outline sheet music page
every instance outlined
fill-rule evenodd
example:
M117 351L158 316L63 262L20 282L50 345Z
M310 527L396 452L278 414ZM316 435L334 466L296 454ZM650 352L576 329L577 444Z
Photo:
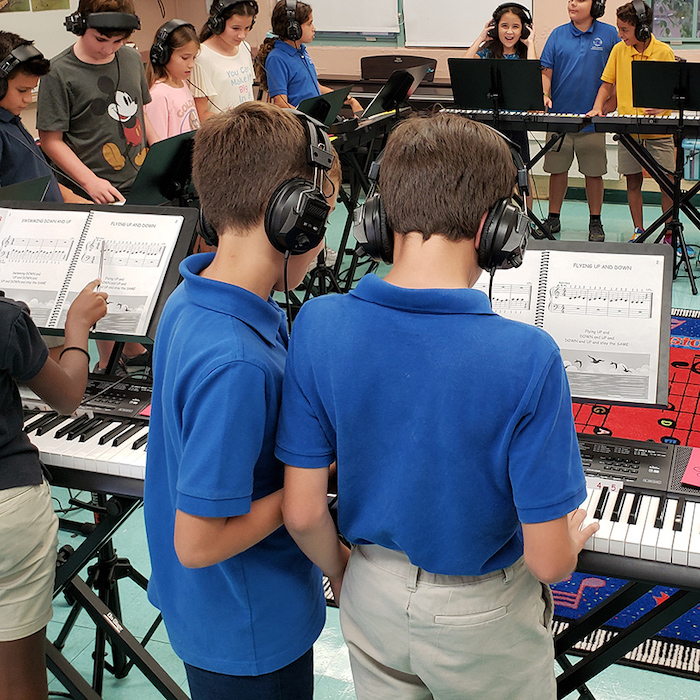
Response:
M33 320L38 327L47 327L81 234L89 215L87 211L24 210L0 208L0 287L8 298L24 301L31 310Z
M551 251L548 269L547 291L543 326L557 342L561 350L573 397L640 403L655 403L659 364L659 337L661 320L663 281L663 260L662 256L642 255L580 253L564 251Z
M494 277L492 292L492 309L500 315L534 325L541 325L536 322L536 316L538 292L540 287L542 251L528 249L520 267L507 270L497 270ZM474 287L488 295L489 283L489 276L488 272L483 272Z
M101 290L109 294L107 315L96 324L96 332L141 336L145 334L183 222L182 216L124 213L117 211L94 211L79 261L69 285L63 310L59 322L59 327L64 327L67 310L74 298L87 284L98 276L101 249L104 241L104 258Z
M586 252L562 250L527 250L521 268L495 271L492 308L501 316L543 327L559 345L573 396L577 398L630 403L655 404L659 371L664 273L664 255ZM488 273L483 273L475 287L488 293Z

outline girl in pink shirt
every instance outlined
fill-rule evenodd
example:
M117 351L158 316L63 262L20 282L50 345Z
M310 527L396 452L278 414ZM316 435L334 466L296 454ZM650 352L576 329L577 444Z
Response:
M195 28L184 20L174 19L167 22L158 29L149 55L150 61L147 67L147 76L152 100L144 109L157 135L157 141L199 128L200 124L193 97L188 84L195 58L199 50L199 42Z

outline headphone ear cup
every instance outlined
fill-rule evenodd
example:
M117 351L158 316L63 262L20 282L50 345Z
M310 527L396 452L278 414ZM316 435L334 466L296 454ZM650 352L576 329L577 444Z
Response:
M375 194L367 198L363 205L355 210L354 216L353 233L358 243L369 257L378 262L383 262L387 264L393 264L393 247L394 243L393 232L388 225L385 210L379 194Z
M6 78L7 77L0 77L0 100L4 99L7 93L8 87L8 82Z
M527 39L530 35L530 29L528 25L524 23L523 22L523 26L522 26L520 39L523 40Z
M218 247L219 240L217 232L205 217L203 210L200 207L198 219L199 227L199 233L207 245Z
M481 268L486 270L499 269L506 269L520 266L527 242L529 223L520 210L509 198L504 198L495 203L489 210L482 229L478 253L478 263Z
M292 41L297 41L301 39L302 33L301 26L297 20L293 20L288 23L287 30L287 38Z
M272 246L277 250L284 253L288 251L293 255L303 254L315 248L323 239L330 210L330 206L323 195L315 189L310 181L300 178L295 178L283 182L273 193L267 205L264 220L265 231Z
M169 62L170 56L169 47L159 42L157 42L152 45L149 56L151 63L157 66L164 66Z
M209 29L214 35L218 35L222 33L225 26L225 24L219 15L214 16L210 16L207 20L206 24Z

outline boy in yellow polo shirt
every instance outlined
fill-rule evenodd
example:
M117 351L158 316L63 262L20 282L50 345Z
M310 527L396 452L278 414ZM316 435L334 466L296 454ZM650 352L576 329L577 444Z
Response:
M618 114L635 116L668 115L672 110L633 107L632 84L632 61L675 61L674 53L669 46L657 40L651 32L652 10L643 0L635 0L617 8L617 20L618 34L622 41L613 47L601 78L603 82L589 116L603 116L603 106L616 87ZM642 166L622 144L618 144L618 172L626 177L628 201L635 229L631 241L643 233ZM675 154L673 137L669 136L645 134L633 136L639 143L643 145L660 166L670 172L675 170ZM672 204L671 198L662 191L662 208L665 212ZM672 238L667 228L664 241L670 243Z

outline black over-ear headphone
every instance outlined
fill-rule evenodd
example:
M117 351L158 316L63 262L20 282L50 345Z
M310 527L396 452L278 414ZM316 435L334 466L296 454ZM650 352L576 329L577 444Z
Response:
M64 25L68 31L80 36L84 35L87 29L91 28L101 31L105 30L107 31L122 30L126 32L130 32L141 28L140 20L136 15L127 13L117 12L97 12L84 15L77 11L65 18Z
M328 136L321 123L303 113L292 110L304 127L307 139L306 156L307 163L314 167L314 182L301 178L293 178L280 184L272 194L265 211L264 226L269 241L276 250L293 255L305 253L316 247L323 239L330 210L330 206L323 192L324 173L330 170L335 156ZM214 229L206 220L200 209L200 233L208 245L218 246L218 235Z
M495 9L492 15L494 22L497 23L497 17L498 13L506 8L514 7L523 11L525 17L521 31L520 39L526 39L529 37L533 21L530 10L526 7L518 3L512 2L508 2L500 5ZM488 36L493 39L498 38L498 31L497 26L495 26L488 31Z
M286 0L286 13L287 17L286 38L294 42L300 40L302 36L302 30L301 25L296 18L297 0Z
M259 7L256 0L214 0L210 10L210 16L207 20L206 25L213 34L218 35L223 33L227 20L223 17L223 13L230 8L236 5L244 5L250 7L254 12L251 24L251 30L254 25L256 18L259 12ZM237 13L233 11L232 15Z
M27 42L14 48L0 63L0 100L4 99L7 93L8 87L8 77L12 71L22 63L36 58L43 59L43 54L33 46L33 42Z
M516 268L521 264L527 243L530 227L529 219L511 198L502 198L489 209L482 229L478 255L478 265L485 270ZM393 260L394 233L389 227L383 205L377 187L380 164L384 151L372 165L368 176L373 185L364 204L354 210L353 235L366 254L376 261L391 264ZM521 198L527 193L527 170L520 155L518 147L500 132L493 130L506 141L518 173L517 183Z
M161 26L157 33L149 54L150 62L156 66L164 66L169 62L172 55L173 49L169 44L170 38L173 32L179 28L185 26L190 26L195 33L195 27L190 23L180 19L172 19Z
M593 0L590 12L592 17L596 20L604 15L605 11L606 0Z
M645 42L651 38L652 33L650 25L647 18L647 8L645 3L641 0L633 0L633 7L635 11L637 19L637 23L635 27L635 36L638 41Z

